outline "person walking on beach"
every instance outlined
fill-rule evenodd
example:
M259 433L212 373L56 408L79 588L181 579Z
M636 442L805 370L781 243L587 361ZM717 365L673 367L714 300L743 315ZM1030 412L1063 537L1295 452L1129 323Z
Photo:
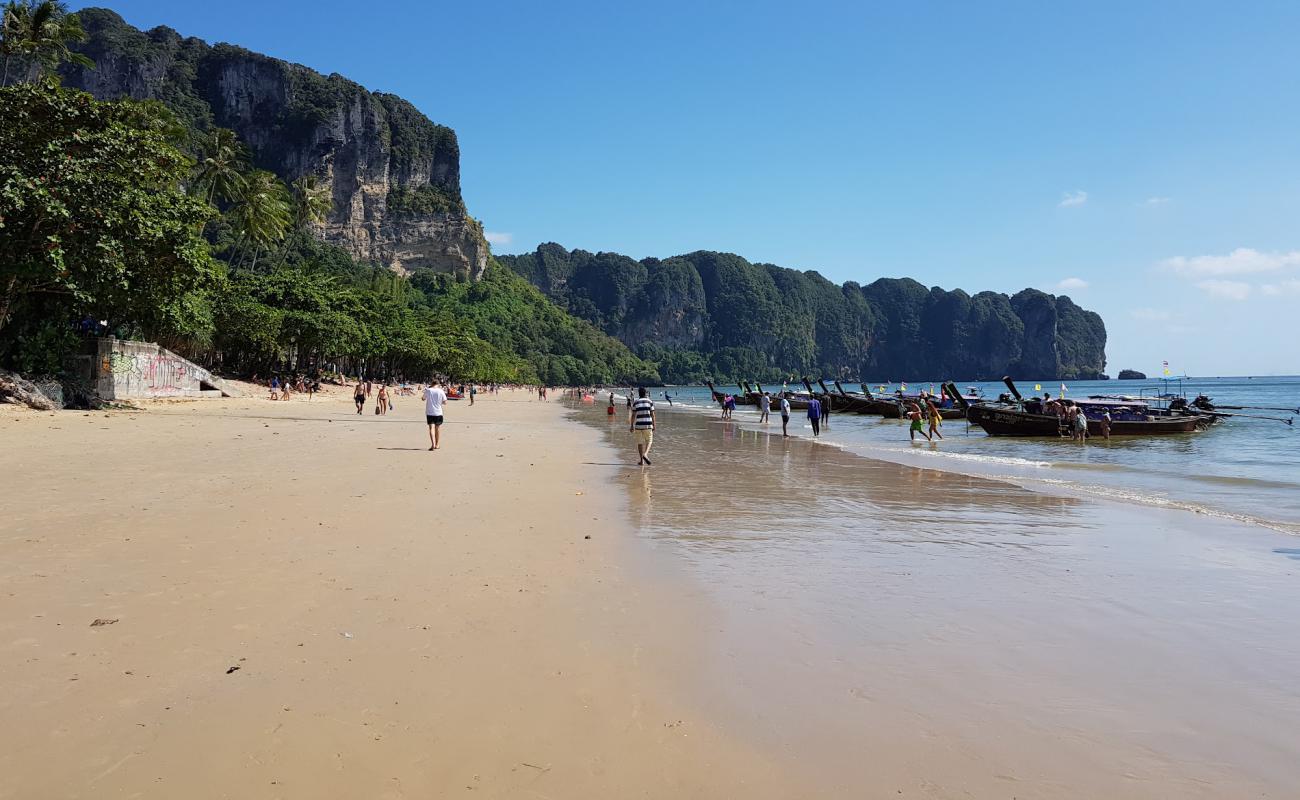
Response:
M760 417L760 423L767 424L770 418L770 412L771 398L769 393L765 391L759 399Z
M788 399L782 394L779 405L782 423L783 437L788 437L788 426L791 414L791 408Z
M388 410L388 399L387 390L385 385L381 385L377 393L375 414L380 415L386 415Z
M932 398L927 396L925 400L926 404L929 424L929 428L928 435L932 442L935 437L943 440L943 435L938 431L942 423L942 414L934 403Z
M354 400L356 407L356 415L362 415L366 399L366 394L363 382L358 381L354 389Z
M633 402L631 414L629 420L629 431L633 433L637 445L639 458L638 465L652 465L648 455L652 447L655 422L654 402L648 398L648 391L641 387L638 391L638 398Z
M443 407L448 398L439 381L435 381L423 391L426 405L426 422L429 428L429 433L431 444L430 451L438 449L440 445L440 429L444 422Z
M814 397L810 397L807 412L807 416L813 429L813 434L815 437L820 435L820 429L822 414L822 407L820 401Z
M475 403L477 391L476 385L471 383L469 386L469 397L470 403L468 404L472 407Z
M916 404L912 403L909 407L907 417L910 421L910 426L909 435L911 440L915 442L915 437L917 433L921 433L928 441L932 441L931 437L924 430L922 413Z
M672 408L673 402L671 395L664 391L663 395L665 399Z

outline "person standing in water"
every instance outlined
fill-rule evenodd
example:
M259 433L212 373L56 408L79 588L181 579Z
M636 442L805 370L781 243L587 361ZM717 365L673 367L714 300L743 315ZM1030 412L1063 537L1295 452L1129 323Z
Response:
M782 394L779 405L782 423L783 437L788 437L788 426L791 414L791 408L788 399Z
M629 431L633 433L637 446L639 458L638 465L652 465L648 455L652 447L655 422L654 402L648 398L648 391L641 387L638 391L638 397L633 403L629 421Z
M424 391L424 397L426 405L426 422L428 426L431 444L430 451L440 448L440 429L444 422L443 407L447 399L447 394L438 381L434 381Z
M769 393L765 391L759 399L760 423L765 424L769 423L770 413L771 398Z
M923 416L918 406L913 402L908 408L907 417L910 422L909 437L914 442L916 434L921 433L929 442L932 438L925 432L923 422Z
M670 407L673 406L673 400L670 394L664 391L663 395L666 401L669 403Z
M814 397L810 397L807 412L807 416L813 429L813 434L815 437L820 435L820 427L822 415L822 409L820 401Z
M1100 430L1105 440L1110 440L1110 435L1112 419L1109 408L1104 409L1099 422Z
M928 435L932 442L935 437L943 439L942 435L939 431L942 421L942 415L940 411L933 401L932 397L927 396L925 400L929 426Z

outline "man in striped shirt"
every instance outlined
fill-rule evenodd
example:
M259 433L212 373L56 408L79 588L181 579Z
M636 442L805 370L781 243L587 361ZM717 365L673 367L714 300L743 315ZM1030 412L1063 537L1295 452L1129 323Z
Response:
M655 422L654 402L648 398L647 389L641 387L638 391L638 398L633 402L629 420L629 431L633 432L637 445L639 457L638 464L651 465L648 455L652 445Z

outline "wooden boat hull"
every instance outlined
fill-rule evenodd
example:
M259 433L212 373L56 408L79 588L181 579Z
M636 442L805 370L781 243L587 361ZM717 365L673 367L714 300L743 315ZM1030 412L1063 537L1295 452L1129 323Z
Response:
M1032 414L1018 409L986 405L972 405L967 412L967 417L971 423L977 425L993 436L1059 437L1070 433L1062 419L1054 415ZM1188 433L1204 430L1212 424L1213 419L1203 415L1171 415L1167 416L1150 416L1142 420L1114 420L1111 424L1110 436L1143 436ZM1088 432L1090 436L1102 437L1101 421L1088 419Z

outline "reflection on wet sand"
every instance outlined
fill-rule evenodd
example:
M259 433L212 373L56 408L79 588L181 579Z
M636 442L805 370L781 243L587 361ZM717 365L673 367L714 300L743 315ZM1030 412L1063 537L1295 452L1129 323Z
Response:
M630 495L629 511L642 536L683 569L695 594L713 607L705 674L686 676L704 702L775 753L814 768L837 788L827 796L857 797L862 785L895 785L905 796L1079 798L1299 796L1300 696L1292 677L1300 662L1300 642L1278 634L1300 617L1300 603L1287 536L1184 514L1035 492L1010 483L871 460L801 438L790 439L696 414L669 412L656 433L652 468L636 469L624 424L580 412L579 418L604 430L629 466L614 473Z
M627 478L636 522L646 535L704 546L735 547L748 540L817 547L827 538L858 542L863 546L884 543L927 543L957 546L1028 546L1039 536L1055 536L1089 526L1075 499L1032 492L1008 483L869 460L793 437L789 439L744 429L738 425L685 414L674 416L656 437L655 450L663 466L631 473Z

